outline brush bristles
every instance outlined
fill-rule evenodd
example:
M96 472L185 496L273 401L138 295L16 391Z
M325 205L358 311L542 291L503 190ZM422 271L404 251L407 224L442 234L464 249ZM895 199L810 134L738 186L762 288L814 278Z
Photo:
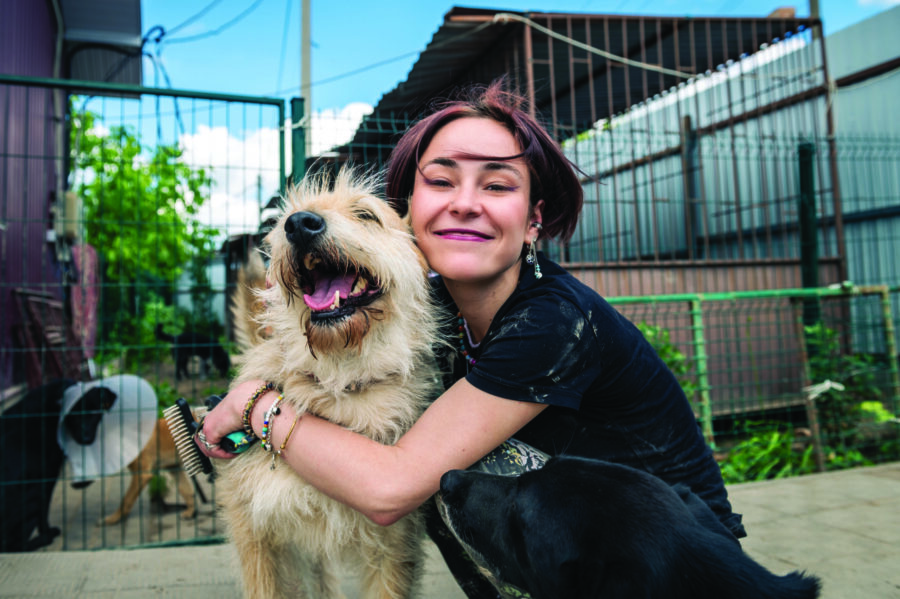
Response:
M163 410L163 414L173 438L177 452L182 462L184 470L189 476L194 477L204 472L204 465L200 456L199 449L193 441L193 436L186 422L181 407L177 404Z

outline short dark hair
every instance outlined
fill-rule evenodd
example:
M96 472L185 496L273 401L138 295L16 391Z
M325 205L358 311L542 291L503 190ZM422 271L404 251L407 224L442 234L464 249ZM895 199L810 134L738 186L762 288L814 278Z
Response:
M460 98L439 103L432 113L413 124L400 139L390 156L385 177L385 191L390 202L402 214L406 214L408 202L413 190L419 159L438 131L447 124L460 118L471 117L492 119L507 128L522 150L521 156L529 167L531 193L530 202L533 207L539 200L544 199L542 236L567 241L574 231L583 203L583 190L574 165L567 159L560 148L543 126L524 109L525 99L519 94L506 90L504 79L499 79L487 86L473 86L464 91Z

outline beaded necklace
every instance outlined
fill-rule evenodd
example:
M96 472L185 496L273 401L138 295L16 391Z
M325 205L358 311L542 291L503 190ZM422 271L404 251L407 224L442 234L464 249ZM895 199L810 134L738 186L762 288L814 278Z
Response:
M472 342L466 322L461 312L458 312L458 334L461 354L464 356L470 366L474 366L476 364L477 360L470 355L465 342L466 335L468 336L472 348L478 347L481 344L476 344Z

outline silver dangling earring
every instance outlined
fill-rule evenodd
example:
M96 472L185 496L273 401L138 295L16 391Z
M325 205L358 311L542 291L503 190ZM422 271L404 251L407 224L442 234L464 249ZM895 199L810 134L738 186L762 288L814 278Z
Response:
M534 274L536 279L541 279L542 275L536 253L536 243L537 237L529 243L528 251L526 257L526 262L530 265L534 265ZM536 222L531 225L536 228L539 234L542 229L542 223Z

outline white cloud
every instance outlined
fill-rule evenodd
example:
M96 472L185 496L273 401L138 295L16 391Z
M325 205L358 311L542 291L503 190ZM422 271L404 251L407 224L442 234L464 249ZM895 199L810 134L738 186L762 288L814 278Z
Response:
M193 167L207 169L213 180L210 197L200 214L201 220L229 234L256 231L260 222L259 210L278 189L280 176L279 163L278 131L271 128L256 129L243 138L239 138L223 126L211 127L200 125L195 133L182 135L179 142L184 151L183 160Z
M252 131L242 138L225 127L200 125L195 132L180 136L180 145L184 151L183 161L196 168L206 168L214 179L210 198L200 214L200 219L229 234L257 231L260 220L259 210L279 189L279 162L278 131L271 128L263 128ZM311 131L311 155L317 155L350 140L363 116L372 112L372 106L364 103L352 103L341 109L329 109L313 113ZM285 128L285 147L286 173L290 173L291 139L288 121Z
M367 103L355 102L348 105L341 109L327 109L313 113L312 122L312 142L311 153L316 156L349 141L364 116L373 113L373 107Z

